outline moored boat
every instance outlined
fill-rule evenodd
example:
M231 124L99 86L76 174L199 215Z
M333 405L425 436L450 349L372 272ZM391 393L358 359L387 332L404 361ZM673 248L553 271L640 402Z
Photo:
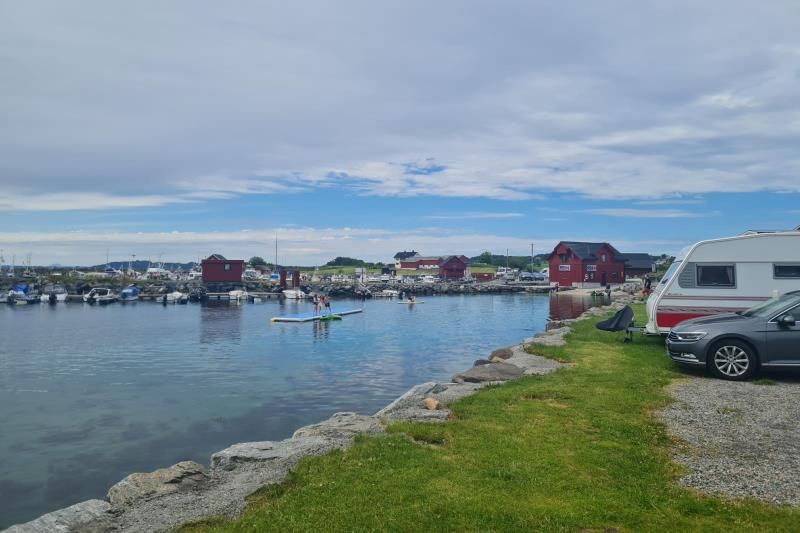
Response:
M140 289L134 285L130 285L121 291L119 297L120 302L129 302L138 301L140 293Z
M52 284L46 286L40 297L41 303L48 303L52 304L65 302L67 298L67 292L63 285L58 284L52 285Z
M229 297L230 301L237 303L244 301L247 302L248 294L246 290L236 289L238 290L233 290L229 292Z
M304 299L309 296L300 289L296 288L294 289L288 289L281 291L286 299Z
M117 297L110 288L102 287L95 288L92 288L91 291L83 296L84 302L92 304L96 303L103 305L117 301Z

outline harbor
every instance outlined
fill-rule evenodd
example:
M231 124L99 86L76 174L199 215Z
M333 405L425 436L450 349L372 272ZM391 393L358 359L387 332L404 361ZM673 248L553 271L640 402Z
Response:
M334 301L334 307L364 307L364 311L336 322L270 323L272 317L314 312L311 302L267 299L262 305L237 305L213 301L183 306L65 304L64 308L46 305L0 306L0 321L15 333L0 338L0 425L0 449L13 453L16 461L0 464L0 479L13 488L0 503L1 527L80 501L103 496L107 488L131 472L146 472L187 459L205 462L209 454L234 442L286 438L298 427L322 420L339 411L374 412L418 382L446 378L486 352L542 331L554 313L565 318L601 302L568 295L505 294L430 296L422 306L398 306L390 299Z

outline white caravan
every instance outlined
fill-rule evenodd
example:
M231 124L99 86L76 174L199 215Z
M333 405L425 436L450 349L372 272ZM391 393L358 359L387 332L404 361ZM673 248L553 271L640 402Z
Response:
M648 323L645 330L650 334L667 333L676 325L691 318L740 311L787 292L800 289L800 227L793 231L771 232L749 232L739 236L699 242L681 252L654 290L647 302Z

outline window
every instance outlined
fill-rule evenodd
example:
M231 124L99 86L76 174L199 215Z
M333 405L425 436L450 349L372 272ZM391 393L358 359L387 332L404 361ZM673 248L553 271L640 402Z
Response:
M562 272L567 272L571 270L571 265L567 264L563 264L559 265L559 271Z
M601 257L601 262L606 262L606 258L607 258L606 254L602 254Z
M697 287L711 287L732 288L736 286L735 277L735 265L696 265L697 279Z
M231 266L230 263L225 263L224 265L224 269L225 271L229 271L231 270Z
M800 263L796 264L773 264L774 272L774 277L777 279L800 279Z
M589 264L591 265L587 265L587 272L596 272L597 270L597 265L593 265Z
M615 281L619 279L619 273L615 271L613 272L612 273L612 280L616 280Z

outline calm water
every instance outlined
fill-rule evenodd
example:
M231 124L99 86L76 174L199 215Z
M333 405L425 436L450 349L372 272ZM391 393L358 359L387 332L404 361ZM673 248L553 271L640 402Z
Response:
M323 420L335 412L349 410L371 415L416 383L447 379L496 347L512 344L543 329L549 315L568 317L581 313L590 303L571 296L487 295L427 297L423 305L405 306L390 300L366 301L366 312L329 323L270 324L271 316L311 310L310 304L273 302L252 305L164 306L146 302L98 307L80 304L0 306L0 479L0 528L88 498L102 498L109 487L131 472L154 470L188 458L206 465L210 454L235 442L287 438L298 427ZM361 305L337 300L334 309Z

